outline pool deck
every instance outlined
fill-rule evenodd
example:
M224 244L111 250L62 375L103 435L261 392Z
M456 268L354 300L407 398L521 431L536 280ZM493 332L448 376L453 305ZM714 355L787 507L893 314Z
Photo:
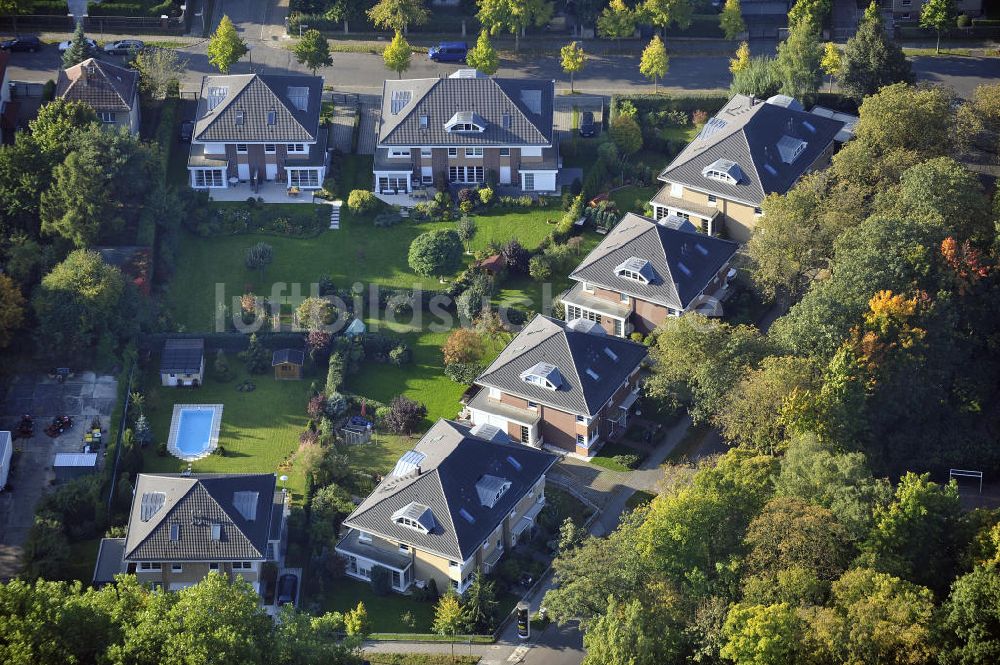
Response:
M190 462L206 457L214 452L218 446L218 442L223 408L223 404L174 404L167 446L169 452L179 459ZM181 418L181 413L186 410L196 411L212 411L213 415L208 446L201 452L193 455L185 453L178 448L177 443Z

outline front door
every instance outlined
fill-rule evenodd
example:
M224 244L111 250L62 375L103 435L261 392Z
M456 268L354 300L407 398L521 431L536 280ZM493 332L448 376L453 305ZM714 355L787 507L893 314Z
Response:
M250 178L250 168L248 163L238 163L238 177L240 181L248 181Z
M272 181L276 180L277 174L277 164L269 163L265 163L265 179L268 181Z
M511 166L500 166L500 184L505 185L511 185Z

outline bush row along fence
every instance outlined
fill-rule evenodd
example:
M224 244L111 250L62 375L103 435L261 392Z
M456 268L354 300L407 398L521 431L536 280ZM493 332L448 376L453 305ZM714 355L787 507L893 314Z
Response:
M189 30L193 12L188 12L184 18L133 17L123 16L88 16L84 18L84 31L90 35L99 37L104 34L145 34L178 36L183 35ZM68 15L59 16L49 15L24 15L20 16L0 16L0 30L19 33L32 32L62 32L71 33L75 28L76 19Z
M155 333L143 335L138 340L139 351L160 353L167 339L204 339L205 351L215 351L221 349L228 352L237 352L245 350L249 343L250 335L238 332L222 333ZM278 333L258 332L257 337L259 342L265 347L272 350L287 348L299 348L304 345L305 333Z

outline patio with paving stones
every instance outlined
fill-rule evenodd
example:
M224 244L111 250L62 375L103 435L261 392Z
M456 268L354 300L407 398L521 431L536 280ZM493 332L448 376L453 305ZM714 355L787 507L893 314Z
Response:
M35 424L34 436L29 439L16 439L14 443L17 456L6 491L0 493L0 580L14 576L19 572L21 548L33 521L35 507L42 494L55 481L52 465L55 454L62 452L82 452L84 434L95 417L99 417L105 434L109 430L111 414L117 401L117 379L112 376L99 376L92 372L83 372L61 383L43 374L21 375L13 379L0 405L0 429L14 430L24 413L33 416ZM55 438L48 436L44 430L54 417L69 415L74 426ZM104 461L99 455L98 465Z

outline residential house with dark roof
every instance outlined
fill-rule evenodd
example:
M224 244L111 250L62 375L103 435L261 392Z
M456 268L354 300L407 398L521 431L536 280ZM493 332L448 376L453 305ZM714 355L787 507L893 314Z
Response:
M634 331L648 333L668 317L696 311L711 316L722 316L721 298L734 272L729 266L738 249L737 243L701 233L688 221L674 216L663 217L658 221L629 212L569 275L577 283L562 296L566 321L585 319L601 325L608 334L623 337Z
M57 98L73 101L84 102L93 107L102 123L112 127L127 127L132 134L138 134L140 124L139 77L138 71L117 66L107 62L90 58L78 64L60 71L57 80L55 94Z
M274 474L138 474L125 538L103 540L95 570L95 583L107 582L118 572L134 573L140 581L173 591L198 583L212 570L231 577L241 576L260 592L261 567L264 562L278 560L281 554L285 500L285 492L276 489Z
M9 63L10 51L1 51L0 56L0 141L5 144L12 144L17 127L19 104L12 99Z
M444 181L458 185L474 185L489 182L527 192L556 192L560 162L553 124L554 81L490 78L466 68L446 78L385 80L374 163L374 186L376 192L385 194L408 193L416 187Z
M201 87L188 161L191 186L195 188L227 188L249 182L254 188L265 182L275 182L302 189L319 189L327 172L327 131L319 125L323 79L315 76L246 74L234 75L204 76Z
M441 592L451 588L463 594L478 569L491 574L501 557L531 530L545 502L545 475L558 458L546 452L513 444L498 428L486 426L476 428L440 419L412 449L399 458L394 468L343 523L348 530L335 549L347 562L346 573L355 579L370 580L376 565L389 570L393 590L404 593L414 585L422 588L433 580Z
M742 243L748 240L761 214L761 204L769 193L785 194L804 174L827 167L835 148L835 139L845 124L837 120L805 112L796 100L778 95L766 101L737 94L713 117L709 119L695 139L682 150L658 177L665 184L651 201L656 220L672 215L688 220L705 232L713 235L723 231L732 239Z
M160 370L161 386L198 386L204 382L205 363L204 352L204 340L200 338L191 339L187 338L173 338L165 341L161 355Z
M586 457L594 456L601 445L626 429L630 410L638 397L640 364L647 355L647 348L624 338L608 335L603 328L590 321L579 319L569 323L538 315L524 327L474 383L479 389L466 405L472 424L496 426L516 442L535 447L547 446Z

